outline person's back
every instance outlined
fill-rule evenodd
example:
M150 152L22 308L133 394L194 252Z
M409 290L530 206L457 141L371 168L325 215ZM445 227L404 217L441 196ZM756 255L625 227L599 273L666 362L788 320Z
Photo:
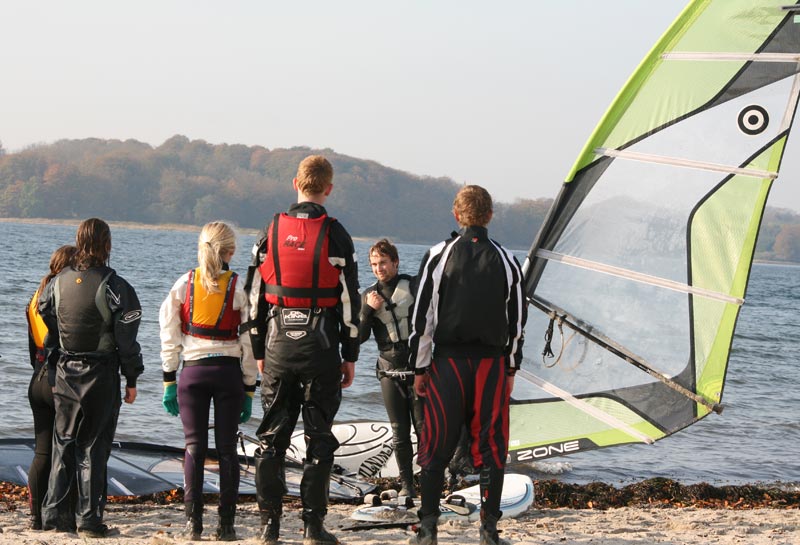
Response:
M301 161L293 186L297 193L297 202L285 213L276 215L254 250L254 261L248 280L252 313L250 328L253 352L262 373L261 396L264 415L257 432L262 445L255 456L256 486L262 527L261 540L266 545L278 544L283 496L285 492L285 454L301 410L307 446L301 492L304 545L333 545L339 541L322 526L327 510L329 480L335 452L339 445L331 429L341 401L341 390L352 384L359 347L357 326L360 303L355 252L351 237L340 223L329 217L323 205L332 189L333 167L323 156L310 156Z
M435 355L453 353L473 352L477 349L484 351L486 355L501 355L506 346L508 337L507 296L508 267L497 246L489 239L487 230L482 227L468 227L453 244L444 268L439 293L439 314L448 318L438 322L433 340L436 347Z
M105 265L99 265L80 270L70 267L61 272L55 279L56 311L62 351L73 354L87 355L94 354L99 355L112 353L117 349L113 336L110 309L103 301L108 282L114 271Z
M452 211L463 231L429 249L421 265L410 341L411 361L415 368L415 392L424 399L426 428L420 442L418 461L423 470L420 476L422 502L419 512L420 522L418 534L408 541L413 545L436 545L440 498L444 483L444 471L450 463L465 429L470 436L473 466L480 471L481 519L480 539L482 545L503 545L495 525L501 516L500 503L508 445L508 409L515 373L522 361L522 336L527 314L521 286L523 274L513 254L489 238L487 228L492 216L492 200L487 191L480 186L465 186L456 195Z
M215 534L217 541L231 541L237 539L234 526L239 484L239 469L236 449L238 426L250 418L257 373L248 335L239 336L239 324L248 320L249 312L246 295L237 275L228 268L236 249L236 234L231 226L218 221L205 224L198 238L197 248L198 266L179 277L162 303L159 312L159 319L164 390L162 404L168 413L181 418L185 438L184 471L184 502L187 526L180 537L199 541L203 530L204 499L203 495L204 467L208 446L210 408L214 408L214 437L220 471L219 484L219 521ZM178 381L178 370L182 363L182 370Z
M141 307L134 289L107 265L111 249L111 230L103 220L92 218L81 223L76 234L77 253L72 267L64 270L47 285L39 301L39 309L48 329L45 345L49 382L53 389L55 411L53 461L45 504L42 509L43 529L68 530L71 525L68 498L78 468L79 523L77 531L85 537L105 537L110 529L102 522L105 503L107 463L120 409L120 371L126 378L124 402L133 403L137 396L136 382L143 369L141 350L136 339L141 316Z

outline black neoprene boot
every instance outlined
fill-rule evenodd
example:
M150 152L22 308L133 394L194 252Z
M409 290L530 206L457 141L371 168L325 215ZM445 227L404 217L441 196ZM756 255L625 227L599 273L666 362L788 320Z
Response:
M203 529L203 502L185 502L186 527L178 536L187 540L200 540Z
M265 509L260 509L260 516L262 528L260 539L264 545L276 545L279 543L280 521L282 513L282 504L277 504L277 506L272 505Z
M255 458L256 482L256 492L262 528L260 536L260 540L266 545L274 545L278 543L282 510L282 496L286 493L287 489L285 482L285 460L281 458L276 458L257 451Z
M408 539L408 545L437 545L438 543L437 533L438 515L435 514L431 515L420 515L420 521L415 535Z
M41 514L38 510L35 512L32 511L30 516L28 528L31 530L42 530L42 521Z
M482 467L480 471L479 481L481 501L481 512L480 545L511 545L508 541L500 538L497 529L497 523L501 516L500 505L504 480L504 468Z
M217 541L234 541L238 539L234 528L236 505L227 505L225 506L219 506L218 512L219 514L219 522L214 534Z
M440 513L439 504L444 484L444 471L435 471L424 469L420 472L419 478L422 504L418 512L420 522L417 528L417 533L408 540L408 545L437 545L437 526Z
M510 545L509 541L500 538L497 528L498 517L491 515L484 515L484 511L481 511L481 525L479 533L480 537L480 545Z
M323 527L323 519L313 514L304 512L303 514L304 528L304 534L303 545L339 545L339 540L332 534Z
M339 545L339 540L324 528L323 521L327 511L331 467L333 463L306 463L304 467L303 477L300 484L301 498L303 507L302 516L304 523L304 545Z

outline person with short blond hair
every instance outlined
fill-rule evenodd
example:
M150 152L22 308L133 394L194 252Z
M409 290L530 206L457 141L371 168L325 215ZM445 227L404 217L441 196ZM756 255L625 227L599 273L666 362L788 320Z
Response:
M236 249L236 233L230 225L220 221L206 223L200 232L197 245L197 267L181 275L161 304L159 318L164 391L162 405L168 413L181 418L185 439L184 472L184 501L186 524L182 537L199 540L203 531L203 497L204 467L208 446L210 407L214 406L214 436L220 470L217 541L237 540L234 525L239 486L239 468L236 448L238 425L247 421L251 415L257 372L248 335L239 335L239 325L249 320L249 305L247 296L237 274L228 268ZM177 372L183 363L179 382Z
M302 160L298 167L296 178L296 188L306 194L312 195L324 193L332 184L333 174L333 169L331 164L325 157L318 155L312 155Z
M301 411L306 442L306 457L300 489L304 527L304 545L334 545L339 542L323 525L328 503L328 492L335 451L340 446L331 429L341 401L341 390L353 384L355 362L359 354L358 321L360 306L356 257L352 239L344 227L327 213L324 205L333 188L333 168L326 158L317 155L307 157L301 162L293 182L298 201L284 213L276 214L254 248L254 261L248 272L248 285L252 310L250 328L253 350L262 374L261 397L264 415L257 432L261 445L255 456L256 488L262 527L260 538L265 545L278 544L283 496L286 492L285 459L291 436Z
M486 227L491 220L493 212L493 206L491 196L483 187L475 185L466 185L457 194L453 203L453 213L458 219L459 225L463 227L474 226Z
M487 226L492 216L492 200L488 192L480 186L470 185L462 188L454 199L453 214L462 231L432 247L424 257L418 276L419 286L412 318L413 329L409 342L411 354L410 361L415 370L415 392L424 399L424 421L418 453L421 493L420 522L418 533L408 541L414 545L436 545L439 505L444 483L444 473L454 454L465 426L470 435L473 467L480 472L481 520L480 545L504 545L508 542L500 539L496 525L502 514L500 504L508 446L509 401L515 374L522 361L523 331L527 316L520 266L513 254L488 236Z

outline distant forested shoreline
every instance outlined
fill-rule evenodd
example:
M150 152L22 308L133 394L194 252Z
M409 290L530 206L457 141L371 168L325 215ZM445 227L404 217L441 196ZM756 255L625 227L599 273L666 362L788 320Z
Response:
M177 135L156 147L134 140L80 139L33 146L17 153L5 153L0 144L0 218L46 218L56 220L76 220L97 215L110 221L146 224L200 225L219 218L246 229L260 229L274 215L296 200L291 185L299 160L313 152L329 157L335 169L335 189L326 206L356 237L376 238L386 236L400 243L430 243L446 238L455 226L450 211L459 184L451 179L420 176L324 149L300 147L270 150L260 146L214 144ZM549 197L496 203L490 234L511 248L528 249L553 201ZM767 207L755 255L762 260L800 262L800 214L789 210Z

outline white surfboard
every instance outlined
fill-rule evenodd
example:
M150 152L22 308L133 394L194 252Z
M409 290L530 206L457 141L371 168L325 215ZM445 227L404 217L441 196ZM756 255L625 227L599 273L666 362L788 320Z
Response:
M517 516L526 511L533 503L535 494L533 482L529 476L513 473L505 473L500 509L503 513L503 518L512 518ZM456 494L464 497L467 502L476 504L480 510L480 485L475 485L468 488L457 491Z
M355 475L363 479L382 477L399 477L399 471L394 454L391 423L382 421L352 421L333 425L332 430L340 444L335 454L335 463L344 469L345 474ZM291 443L286 456L300 460L305 457L305 441L301 422L291 437ZM245 444L245 454L252 456L258 445ZM415 452L417 444L416 436L412 431L412 442ZM415 463L414 472L420 471Z
M511 473L505 475L500 507L504 518L514 518L525 512L534 502L534 486L530 477L520 474ZM389 523L407 522L411 524L417 521L417 507L410 508L394 503L386 503L378 506L369 505L357 508L351 515L352 519L364 522ZM468 488L457 491L452 495L462 497L471 508L466 513L460 509L451 509L445 501L440 504L441 515L439 523L449 520L475 521L480 519L480 488L478 484Z

